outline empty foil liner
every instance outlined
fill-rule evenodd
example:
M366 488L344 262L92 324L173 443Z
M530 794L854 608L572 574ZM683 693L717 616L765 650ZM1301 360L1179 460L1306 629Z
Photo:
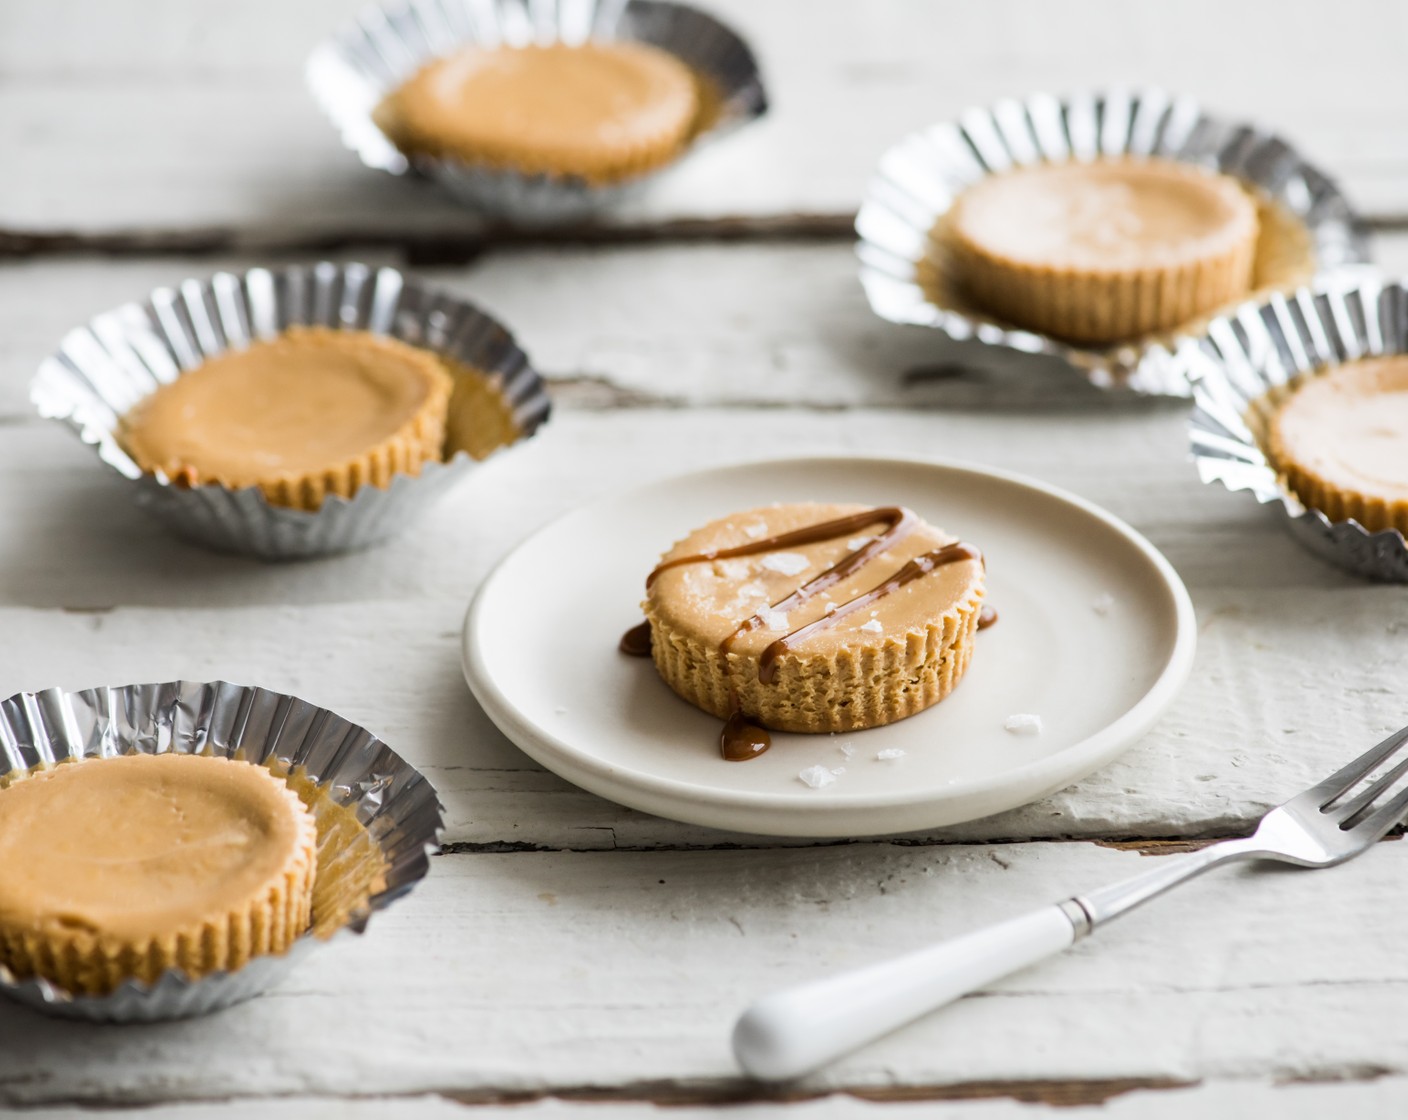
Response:
M372 117L380 102L426 63L467 46L521 46L559 42L578 45L590 39L642 41L671 53L709 81L718 104L691 144L718 137L765 114L768 100L752 50L735 32L704 11L665 0L402 0L364 9L357 19L314 50L305 68L310 91L341 134L344 145L356 153L367 167L401 175L414 171L433 178L469 207L520 226L541 226L575 222L629 194L654 173L618 183L595 185L577 177L529 174L424 155L406 156L380 129Z
M275 336L290 325L316 325L388 335L471 367L503 405L519 442L530 437L549 416L550 404L543 382L507 329L466 300L426 288L394 268L322 262L316 265L226 273L153 291L144 304L132 303L101 315L66 336L58 352L43 363L31 387L31 399L42 416L66 422L110 466L132 482L136 501L182 536L215 549L273 559L302 558L363 548L402 531L478 462L450 436L444 461L427 464L418 475L397 475L388 488L365 485L350 498L332 495L314 512L272 505L256 486L236 490L217 485L181 486L158 474L145 474L121 446L116 435L120 417L145 396L215 355Z
M908 136L883 155L856 220L861 278L872 310L888 321L936 328L952 338L1058 357L1084 372L1092 384L1152 395L1189 396L1180 363L1170 357L1181 336L1201 334L1203 323L1103 349L1071 343L994 319L967 299L951 265L936 250L935 228L962 191L988 176L1030 165L1123 156L1164 158L1193 164L1240 179L1257 196L1263 215L1263 244L1259 249L1255 286L1268 291L1294 287L1321 275L1368 264L1368 243L1356 216L1334 182L1299 155L1286 141L1251 124L1225 121L1205 114L1194 100L1151 89L1113 90L1061 99L1044 93L968 111L957 119Z
M1370 532L1353 519L1333 523L1320 511L1308 508L1285 486L1263 452L1257 431L1261 404L1271 402L1321 367L1367 357L1408 353L1408 292L1403 282L1365 279L1346 285L1322 285L1244 305L1233 314L1212 321L1204 338L1181 345L1174 358L1192 382L1195 406L1190 421L1191 453L1202 480L1252 494L1261 503L1280 507L1295 538L1320 557L1358 575L1383 581L1408 582L1408 546L1402 533L1393 529Z
M369 731L307 701L262 689L231 684L177 681L65 692L57 689L14 695L0 702L0 779L28 769L74 759L172 752L225 756L272 767L296 787L312 782L330 802L351 809L381 854L381 889L350 911L334 935L364 932L371 915L409 892L426 874L443 825L441 808L431 784ZM18 978L0 964L0 993L53 1015L95 1021L153 1021L204 1014L255 996L275 984L305 954L328 939L309 932L284 955L257 957L238 971L213 973L193 980L177 969L166 972L152 985L129 979L106 996L74 995L43 979ZM319 872L337 857L320 827ZM317 888L313 924L319 924Z

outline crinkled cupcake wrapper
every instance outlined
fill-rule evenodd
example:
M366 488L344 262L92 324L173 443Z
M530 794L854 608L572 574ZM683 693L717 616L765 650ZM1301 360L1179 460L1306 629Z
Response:
M313 266L225 273L154 291L145 304L132 303L97 317L65 338L58 353L44 362L31 387L31 398L42 416L65 421L108 464L133 483L136 500L182 536L212 548L270 559L302 558L363 548L400 532L478 464L467 452L449 447L446 461L427 464L417 476L397 475L389 487L364 486L352 497L330 496L316 512L273 506L257 487L232 489L217 485L177 486L163 476L145 474L121 447L116 435L120 417L142 398L213 356L277 335L290 325L315 325L387 335L451 358L484 374L512 411L520 442L530 437L549 415L550 405L543 382L507 330L466 300L430 290L394 268L324 262Z
M1247 419L1255 401L1324 366L1368 357L1408 353L1408 291L1402 282L1366 279L1350 284L1328 283L1244 305L1233 314L1213 320L1204 338L1181 345L1173 358L1192 383L1195 406L1190 422L1191 454L1203 481L1220 483L1230 490L1250 492L1260 503L1280 507L1295 538L1326 561L1366 578L1408 583L1408 547L1403 534L1393 528L1372 533L1354 520L1332 522L1320 511L1308 508L1283 483L1265 455Z
M1085 347L996 320L960 300L941 307L923 281L923 269L936 267L931 246L934 227L964 189L993 174L1044 162L1089 161L1103 157L1158 157L1193 164L1235 177L1303 222L1311 238L1317 276L1367 264L1368 245L1357 218L1335 184L1281 139L1252 125L1211 118L1190 98L1175 97L1157 89L1113 90L1061 99L1044 93L965 112L959 119L910 135L883 155L856 220L862 282L872 309L887 321L933 327L953 338L1061 358L1084 372L1093 385L1154 395L1189 396L1190 389L1174 353L1180 333L1103 348Z
M6 769L0 777L66 760L144 753L196 753L238 758L307 776L337 804L352 808L385 859L385 887L354 912L344 930L362 933L371 915L409 892L426 874L443 825L441 808L431 783L370 732L326 710L291 696L223 682L201 683L180 681L65 692L57 689L13 695L0 703L0 756ZM285 955L257 957L239 971L214 973L192 980L179 970L166 971L152 986L131 979L104 996L73 995L42 979L19 979L0 964L0 993L54 1015L96 1021L155 1021L207 1013L250 998L276 983L296 962L323 941L307 933Z
M546 4L512 0L488 0L474 5L461 0L404 0L370 8L312 52L307 65L307 80L314 97L337 128L345 146L356 153L366 166L399 175L415 170L436 180L466 205L521 226L543 226L577 221L633 192L656 172L618 183L593 184L577 177L528 174L423 155L407 158L376 125L372 114L384 98L425 64L462 47L584 42L589 38L646 42L672 54L713 83L719 97L718 112L690 144L717 137L765 114L767 99L754 53L737 34L708 13L668 0L563 0Z

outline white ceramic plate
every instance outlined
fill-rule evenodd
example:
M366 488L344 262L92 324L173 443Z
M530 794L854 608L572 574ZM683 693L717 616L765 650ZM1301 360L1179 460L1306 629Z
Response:
M880 835L948 825L1010 809L1062 788L1105 764L1144 735L1177 693L1191 666L1195 642L1194 614L1186 590L1168 562L1130 526L1071 494L1022 477L960 464L879 459L821 458L748 464L696 473L647 486L566 515L518 546L485 581L468 610L463 637L464 672L474 695L505 734L540 764L593 793L632 807L691 823L762 834L816 837ZM721 721L678 698L658 677L651 662L617 653L619 636L640 621L644 579L664 550L699 524L761 504L803 500L908 505L926 520L981 547L988 561L988 603L1000 612L1000 622L979 634L971 667L952 695L932 709L887 727L833 735L774 734L771 751L747 762L724 762L716 749ZM1020 736L1003 729L1009 715L1035 713L1045 724L1040 736ZM815 765L845 769L820 790L801 782L798 772ZM877 760L878 751L903 749L898 761ZM1114 602L1103 614L1094 605L1106 595Z

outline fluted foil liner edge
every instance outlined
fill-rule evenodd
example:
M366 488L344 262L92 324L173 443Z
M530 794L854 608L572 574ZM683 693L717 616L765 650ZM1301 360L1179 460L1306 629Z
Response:
M429 781L369 731L327 710L290 695L223 682L174 681L72 691L20 692L0 702L0 777L63 761L143 753L196 753L238 758L307 776L336 803L352 808L385 859L385 888L372 896L338 933L363 933L371 916L405 895L426 875L443 826L442 808ZM193 980L178 970L167 971L152 986L130 979L105 996L73 995L42 979L18 979L0 964L0 993L53 1015L93 1021L155 1021L204 1014L253 997L278 982L293 965L323 941L307 933L284 955L257 957L238 971L213 973Z
M306 65L306 81L316 101L336 127L343 142L367 167L399 175L415 171L437 181L464 205L526 227L574 222L631 194L665 167L619 183L593 184L576 177L524 173L424 155L407 158L377 126L372 115L382 99L426 63L462 47L586 42L589 38L642 41L671 53L713 82L719 96L718 113L688 146L718 138L766 113L767 97L756 59L744 39L709 13L669 0L563 0L525 5L521 0L491 0L473 5L460 0L394 0L383 6L370 6L313 51Z
M1202 481L1253 495L1259 503L1280 508L1294 537L1318 556L1357 575L1381 581L1408 582L1408 545L1402 533L1393 529L1371 532L1352 519L1333 523L1321 511L1308 508L1282 482L1264 454L1246 418L1254 401L1324 366L1375 356L1408 353L1408 291L1404 281L1365 279L1352 283L1329 282L1242 306L1236 313L1213 320L1205 337L1184 343L1174 358L1193 386L1194 409L1188 423L1192 457Z
M1191 392L1174 352L1179 339L1149 340L1103 348L1084 347L980 315L971 309L937 306L919 279L930 258L930 233L961 191L988 176L1022 166L1122 156L1167 158L1234 176L1305 223L1311 238L1317 275L1362 273L1370 258L1363 227L1335 183L1279 137L1249 123L1228 121L1205 114L1195 100L1152 88L1116 89L1061 98L1042 93L967 111L958 118L909 135L884 154L870 182L856 221L861 280L873 312L889 322L933 327L952 338L1060 358L1080 370L1095 386L1149 395L1187 397Z
M510 332L467 300L431 289L394 268L323 262L314 265L226 272L157 289L142 303L130 303L97 317L66 335L58 352L43 363L31 386L31 399L42 417L63 421L110 466L132 482L136 500L183 537L212 548L271 560L301 558L360 549L399 533L477 465L463 450L442 462L427 463L418 475L397 475L388 487L362 486L351 499L331 494L316 512L273 506L257 487L233 489L217 485L184 487L142 472L122 448L115 435L121 416L142 398L208 358L274 336L290 325L315 325L387 335L456 360L482 373L511 409L519 443L531 437L551 412L545 385Z

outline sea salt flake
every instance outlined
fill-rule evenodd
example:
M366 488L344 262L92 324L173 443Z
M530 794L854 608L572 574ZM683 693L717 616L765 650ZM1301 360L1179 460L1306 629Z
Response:
M833 602L827 602L825 609L825 614L830 614L835 613L838 608L837 604Z
M883 632L883 624L877 619L872 619L859 626L860 630L876 633Z
M905 756L907 752L905 750L897 748L888 748L877 751L876 760L889 761L898 759Z
M809 568L809 560L801 553L783 552L766 554L760 562L763 568L786 575L796 575Z
M1113 607L1115 602L1113 597L1108 592L1099 594L1091 604L1092 610L1099 615L1103 616L1108 614Z
M859 549L872 540L873 538L869 536L860 536L851 538L847 542L848 549L854 551Z
M788 617L787 612L764 609L757 612L765 628L770 631L784 632L789 629Z
M846 768L843 765L842 767L831 768L831 773L836 776L842 775L846 772Z
M746 579L752 574L751 566L746 560L738 559L728 559L714 562L713 567L715 574L724 579L736 581Z
M846 759L852 758L855 752L855 748L848 744L841 744L839 748L841 752Z
M837 778L832 771L820 765L815 765L804 769L797 775L800 781L814 789L819 789L834 782Z
M1013 714L1008 717L1004 724L1004 729L1015 734L1032 736L1039 735L1044 731L1041 716L1033 714Z
M745 526L743 530L746 535L751 539L758 539L767 534L767 527L763 522L758 522L753 524Z

